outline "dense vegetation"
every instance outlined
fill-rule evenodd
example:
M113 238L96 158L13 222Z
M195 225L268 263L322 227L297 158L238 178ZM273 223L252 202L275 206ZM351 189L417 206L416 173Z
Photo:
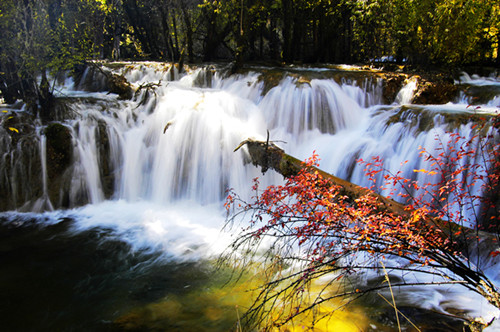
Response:
M365 62L389 57L395 61L417 64L457 65L474 63L500 64L498 46L500 35L500 4L487 0L419 0L314 0L235 0L219 1L185 0L1 0L0 6L0 90L7 103L20 99L37 101L41 104L50 103L50 83L45 79L48 73L56 74L88 59L147 59L180 62L227 60L248 61L307 62L325 62L342 63ZM41 83L36 83L35 77L42 77Z

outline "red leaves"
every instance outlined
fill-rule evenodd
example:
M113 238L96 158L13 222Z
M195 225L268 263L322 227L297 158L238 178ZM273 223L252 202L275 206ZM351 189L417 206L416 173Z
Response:
M425 237L432 233L424 219L427 210L423 209L417 210L411 218L405 219L388 213L377 197L373 195L366 195L354 200L340 194L341 188L333 185L311 166L317 165L317 155L315 154L304 163L304 168L295 176L288 179L284 186L271 186L254 196L254 201L247 204L247 209L255 212L254 220L267 220L253 234L258 238L279 229L289 238L296 240L301 247L307 245L309 256L314 262L321 262L330 255L333 248L337 250L336 254L341 256L361 250L373 254L389 254L403 256L413 252L419 255L430 245ZM374 181L382 161L379 157L366 165L370 175ZM385 180L396 182L404 181L399 174L394 178L386 175ZM439 241L439 237L431 236L433 246ZM255 179L254 190L258 191L258 181ZM233 202L234 198L229 194L228 201ZM426 262L423 258L420 263Z
M411 264L450 268L453 272L454 264L468 266L467 258L459 253L457 244L469 241L471 233L453 224L466 225L477 221L466 219L466 215L479 217L479 209L494 211L498 206L491 198L497 197L500 186L500 148L497 140L475 135L470 138L464 138L457 134L448 134L446 140L436 137L438 148L431 152L420 147L419 155L423 161L418 169L409 171L413 179L404 178L402 170L393 174L383 168L383 159L374 156L369 162L358 160L365 165L366 175L372 183L372 187L385 188L407 202L407 214L395 215L374 195L370 194L355 198L344 196L343 188L333 185L312 166L318 166L318 157L316 153L304 162L304 167L296 176L289 178L283 186L271 186L261 191L258 180L254 180L253 187L255 194L250 203L243 202L231 191L225 205L228 209L238 202L244 204L240 211L251 212L254 223L245 236L260 239L266 236L273 237L275 249L289 255L298 243L301 248L299 261L307 264L302 277L306 280L311 277L316 266L333 263L358 252L364 252L379 259L385 256L402 256ZM498 211L488 218L493 226L499 224ZM351 265L351 269L340 272L339 278L356 269ZM491 258L500 255L500 248L490 253ZM485 128L477 128L478 132Z

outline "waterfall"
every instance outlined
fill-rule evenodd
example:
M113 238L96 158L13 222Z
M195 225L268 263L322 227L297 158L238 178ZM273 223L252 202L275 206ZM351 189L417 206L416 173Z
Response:
M71 122L75 144L76 167L74 173L73 197L81 196L77 192L85 191L91 203L101 202L104 198L99 168L101 162L109 162L114 176L113 198L131 201L146 200L164 204L179 199L192 199L202 203L221 202L228 187L242 189L259 173L256 169L244 163L241 155L231 152L241 141L251 136L263 139L266 127L255 105L247 100L220 90L210 90L198 88L184 88L182 83L164 86L157 93L156 100L152 99L148 104L139 107L132 102L118 102L103 112L100 104L74 104L74 111L82 116ZM100 156L101 149L97 131L100 123L105 124L105 135L109 145L109 156Z
M54 209L48 193L47 176L47 166L46 139L45 135L41 134L39 129L38 131L38 135L40 142L40 151L41 167L42 173L41 171L42 185L42 196L33 204L32 210L36 212L47 211L53 211Z
M265 140L269 130L271 140L290 154L301 159L309 158L315 150L320 156L320 166L323 170L360 185L371 186L358 159L370 160L376 156L382 157L386 170L395 174L403 162L408 161L402 175L422 183L429 180L426 175L412 170L431 167L428 162L419 157L419 146L433 153L452 140L449 131L468 138L474 136L473 123L466 118L479 114L489 116L498 112L500 92L496 93L498 79L463 78L468 87L489 86L492 92L476 107L470 107L472 87L456 97L458 102L441 105L411 105L417 81L411 80L402 88L393 104L383 105L383 83L378 77L341 69L282 68L276 71L256 67L243 74L227 76L225 69L212 65L180 69L169 64L131 63L109 69L126 78L138 91L133 100L119 100L117 96L103 91L105 84L96 72L86 71L78 81L65 80L56 90L68 105L68 117L60 121L71 135L72 163L63 173L48 176L47 141L41 124L35 123L31 131L15 136L0 125L1 172L0 187L11 198L1 207L5 210L19 210L6 215L17 222L23 218L21 211L47 211L39 219L48 224L68 219L75 220L69 230L77 234L98 229L100 241L119 240L127 243L134 252L163 252L168 259L195 260L219 253L230 243L229 235L220 233L225 217L223 204L227 189L232 188L244 198L251 198L252 179L259 177L262 187L283 182L282 176L269 170L265 175L251 163L246 148L233 151L243 140L250 138ZM489 126L488 133L498 139L498 130ZM481 195L481 188L472 188L474 194ZM155 83L151 89L144 88L147 83ZM23 117L12 110L12 116ZM470 175L462 182L470 183ZM58 199L50 199L56 192Z
M411 104L412 101L414 96L414 93L417 87L418 80L416 77L412 77L406 84L399 92L396 97L395 103L400 105Z
M315 150L319 153L323 170L358 184L368 186L362 165L356 164L357 159L369 160L376 155L384 159L384 168L395 174L403 161L409 164L403 175L422 182L426 174L414 174L412 170L427 167L418 155L420 146L433 153L438 148L436 138L444 142L450 139L447 132L452 130L465 137L472 136L471 122L459 120L468 113L494 113L499 94L493 95L478 108L471 108L458 96L459 103L442 105L410 105L417 81L413 79L406 83L391 106L381 104L382 87L380 79L351 74L352 67L348 72L293 68L291 72L266 73L260 67L243 74L226 76L222 69L213 66L186 68L181 74L175 65L152 63L136 63L113 67L116 73L124 76L137 88L152 82L157 85L152 90L140 89L132 101L118 100L116 96L99 92L104 84L95 72L85 71L77 84L66 79L57 91L69 101L70 117L63 123L70 129L73 140L73 164L67 179L52 191L67 191L69 207L100 203L107 200L146 201L163 204L181 200L192 200L202 204L221 203L227 189L232 188L249 196L249 182L261 173L249 163L245 150L235 153L233 149L246 138L264 139L269 129L270 138L292 155L305 159ZM30 200L51 204L47 191L45 137L38 134L42 174L41 195ZM493 78L487 80L465 76L461 79L469 86L499 85ZM4 179L13 187L25 186L12 167ZM281 176L269 172L264 178L265 183L278 183ZM27 201L21 202L16 202L17 208ZM265 79L273 79L271 86ZM491 134L498 135L491 127Z

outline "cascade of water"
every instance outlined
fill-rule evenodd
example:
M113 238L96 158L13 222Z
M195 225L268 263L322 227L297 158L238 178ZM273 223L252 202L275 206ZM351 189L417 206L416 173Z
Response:
M150 100L149 104L138 106L130 102L120 102L103 113L99 104L77 104L73 106L81 117L73 121L76 160L72 186L74 203L77 203L82 191L86 192L90 202L95 203L104 200L99 164L106 160L101 156L97 132L99 123L104 123L109 147L108 161L112 167L115 181L115 198L131 200L149 200L160 203L165 203L175 199L191 199L206 203L222 200L228 187L243 189L252 178L258 175L258 170L243 164L240 154L231 152L242 140L252 136L264 137L265 126L256 106L247 100L220 90L186 89L181 83L164 86L157 91L157 101ZM151 108L153 112L143 112Z
M459 80L454 83L464 87L460 93L459 104L466 105L473 105L481 109L496 108L497 113L500 106L500 76L494 73L487 77L480 77L476 75L472 75L472 77L466 73L463 73Z
M341 86L332 80L318 80L314 79L306 83L299 83L294 79L287 77L267 93L258 105L266 117L267 122L270 129L283 130L294 137L298 137L305 131L318 130L322 133L333 134L341 130L356 127L359 121L365 117L365 112L355 99L351 98ZM352 86L350 90L357 89Z
M140 62L132 66L126 64L114 70L116 73L124 75L128 82L137 86L149 83L163 81L161 82L178 81L181 77L177 65L166 63L144 62Z
M265 90L265 78L257 71L225 77L211 66L189 69L180 73L175 65L140 63L133 65L123 65L114 71L125 76L137 87L149 82L160 83L153 91L141 91L136 101L118 101L116 96L92 93L88 103L76 102L72 104L74 119L68 120L74 141L74 158L69 197L69 206L101 202L107 198L152 201L163 204L177 199L190 199L205 203L221 201L227 188L232 187L245 192L251 179L259 174L253 167L244 165L241 153L233 153L232 149L245 139L251 137L264 138L266 130L270 130L272 140L286 142L286 151L305 160L315 149L322 159L321 165L325 170L362 185L369 184L364 176L363 167L355 163L358 158L369 160L375 155L385 159L385 167L394 173L399 170L401 162L409 161L408 171L404 174L410 178L424 181L425 174L413 174L411 170L425 167L418 157L418 146L432 152L436 149L436 136L447 141L446 130L451 129L466 137L471 135L470 125L449 123L442 114L468 111L465 105L422 106L408 105L417 81L411 80L399 93L395 104L390 106L380 105L382 92L380 80L364 79L343 79L340 84L326 77L307 79L307 73L315 73L310 69L301 74L282 75L280 81L269 90ZM76 86L66 83L64 95L82 96ZM482 112L491 112L498 99L498 94L481 108ZM485 84L481 79L464 78L468 85ZM86 81L85 77L93 73L86 71L80 82ZM46 182L41 191L46 195ZM490 78L488 84L497 84Z
M89 117L85 117L78 121L78 124L71 134L76 142L74 157L75 155L74 172L71 189L70 197L72 201L77 201L85 191L84 197L91 203L97 203L102 201L104 197L101 180L99 172L100 167L96 133L97 127L97 122L90 121Z
M364 107L368 107L376 105L382 104L382 94L383 90L382 83L382 79L377 79L374 83L371 79L365 78L360 85L357 81L353 81L342 79L342 88L350 98L356 101L359 106Z
M382 92L381 81L364 78L360 81L353 79L343 79L340 84L329 78L298 79L301 75L284 76L269 91L265 91L265 80L258 71L225 77L211 66L192 69L179 73L177 67L164 64L141 63L116 67L115 72L125 75L132 84L139 86L149 82L159 83L154 92L141 91L136 101L117 101L116 96L93 93L89 102L72 104L74 119L68 121L74 140L74 161L69 198L71 207L87 202L98 203L109 197L131 200L150 200L161 203L179 199L190 199L206 202L221 201L228 186L246 191L250 179L258 175L258 171L242 164L242 153L233 154L232 149L248 137L265 137L266 130L271 130L271 140L286 142L286 151L305 160L315 149L322 159L321 165L325 170L362 185L368 185L362 167L355 162L359 158L367 160L376 155L385 159L385 167L392 172L399 170L401 162L409 160L407 177L423 180L423 174L412 174L411 168L423 168L417 154L419 145L432 152L436 147L436 135L446 140L445 132L451 128L465 136L470 135L470 125L450 125L440 113L468 111L466 106L451 105L437 106L398 106L410 102L416 81L411 81L399 92L396 104L389 106L380 105ZM82 96L75 85L65 84L64 95ZM482 111L491 113L492 106L485 106ZM500 96L496 96L487 103L493 105ZM91 73L86 71L81 82ZM474 84L474 79L467 79L468 84ZM303 75L314 72L310 68Z
M406 84L398 93L396 97L395 103L400 105L411 104L412 101L414 96L414 93L417 87L418 80L416 77L412 77Z
M46 140L46 136L42 134L39 127L37 134L39 138L40 144L40 155L41 167L42 173L41 171L42 185L42 196L33 204L32 210L36 212L51 211L55 210L48 194L47 171L47 161Z
M377 105L367 108L359 104L359 99L354 99L344 94L337 84L329 80L312 80L310 85L295 86L293 80L284 80L280 85L269 92L259 105L267 117L267 122L272 125L271 137L276 140L287 141L286 150L303 159L309 157L315 149L321 158L321 168L340 177L364 186L372 185L364 174L364 166L357 164L356 160L360 158L369 161L376 156L380 157L385 161L383 167L393 174L401 170L403 162L409 161L401 174L422 184L430 181L425 173L413 173L414 169L430 169L430 163L419 157L420 146L434 155L440 154L439 148L447 146L452 139L448 132L455 132L466 138L470 138L474 135L471 123L461 123L460 117L466 117L468 112L494 113L495 109L491 107L483 107L479 110L468 109L466 105L437 105L429 106L395 105L389 106ZM416 81L412 81L405 86L396 101L402 103L410 102ZM473 194L480 194L481 190L479 186L472 187ZM463 180L464 184L470 184L472 175ZM490 128L490 134L498 135L495 130ZM461 162L465 165L470 161L464 158ZM472 216L473 212L461 211ZM315 99L312 95L321 96Z
M67 217L75 220L70 231L78 232L105 228L107 237L127 242L134 251L160 250L172 257L195 259L224 250L228 242L219 240L219 230L225 218L221 205L227 188L233 188L243 196L251 197L251 180L260 175L262 187L282 182L281 176L270 171L263 178L258 169L250 164L244 149L234 153L234 147L249 137L264 140L269 129L270 138L292 155L305 159L317 150L324 170L361 185L370 185L356 159L370 160L374 156L383 157L385 168L394 173L400 170L402 162L407 160L408 164L402 175L422 182L430 180L422 173L415 173L412 169L429 168L429 163L418 157L420 146L433 153L440 147L436 137L445 143L451 140L448 130L466 137L472 136L472 125L468 121L454 120L454 115L472 112L465 103L428 106L411 104L415 82L410 82L402 89L393 105L382 105L382 86L380 80L336 80L322 76L283 75L280 81L266 86L265 78L258 71L224 77L211 66L179 72L175 66L145 63L120 67L114 71L125 76L136 88L147 83L161 83L152 91L141 91L134 101L120 101L113 95L77 91L83 87L67 83L60 91L66 97L79 96L71 104L71 118L63 122L70 129L73 142L73 165L68 171L69 186L59 189L68 191L68 207L87 205L78 209L45 213L41 219L55 222ZM0 125L1 173L0 188L9 187L7 192L13 196L15 208L30 200L25 209L51 210L48 194L46 138L38 126L37 135L22 138L15 144ZM476 112L495 113L499 95L494 95ZM99 91L104 82L93 84L89 71L80 81L88 83L86 90ZM426 293L426 305L435 309L440 305ZM31 174L41 166L42 174ZM35 190L37 180L41 183L41 190ZM16 145L12 152L5 149L10 145ZM472 188L474 194L480 194L480 188ZM472 161L463 159L464 165ZM472 77L467 84L475 83Z

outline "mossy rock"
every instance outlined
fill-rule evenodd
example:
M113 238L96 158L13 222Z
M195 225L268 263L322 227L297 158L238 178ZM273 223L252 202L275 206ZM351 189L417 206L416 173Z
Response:
M415 109L410 108L406 106L402 106L400 110L392 116L388 118L387 125L388 126L398 123L404 123L406 127L411 128L418 128L416 133L424 132L428 131L434 127L434 117L437 115L427 110Z
M44 133L46 137L47 159L47 170L49 179L54 179L60 175L71 165L73 157L73 153L72 136L69 128L59 123L52 123L45 128Z
M263 96L267 94L270 90L279 85L282 80L283 80L285 76L283 72L284 71L277 70L279 71L271 70L270 71L266 71L261 74L258 79L258 81L263 83L263 87L262 94Z
M389 104L393 103L397 95L403 86L403 85L405 81L406 77L402 75L395 75L397 76L392 76L385 78L384 77L383 90L383 99L384 103Z
M35 131L35 126L33 125L36 121L34 116L29 113L25 112L9 112L3 114L0 122L3 127L10 136L12 140L12 145L15 145L22 137L26 137L28 135L34 135Z
M110 146L109 137L107 131L106 123L104 121L100 121L98 125L97 132L98 142L99 166L100 174L104 193L107 198L112 197L114 190L114 185L115 179L110 158Z
M500 86L495 85L485 86L475 86L464 84L459 86L459 87L464 89L464 94L469 97L471 105L482 105L487 103L500 94Z
M130 84L123 75L112 74L112 75L108 77L108 84L110 92L118 94L120 99L132 99L133 95L133 90Z
M458 94L459 88L455 85L451 83L445 82L432 82L424 81L423 83L419 83L413 102L416 104L445 104L455 100Z

